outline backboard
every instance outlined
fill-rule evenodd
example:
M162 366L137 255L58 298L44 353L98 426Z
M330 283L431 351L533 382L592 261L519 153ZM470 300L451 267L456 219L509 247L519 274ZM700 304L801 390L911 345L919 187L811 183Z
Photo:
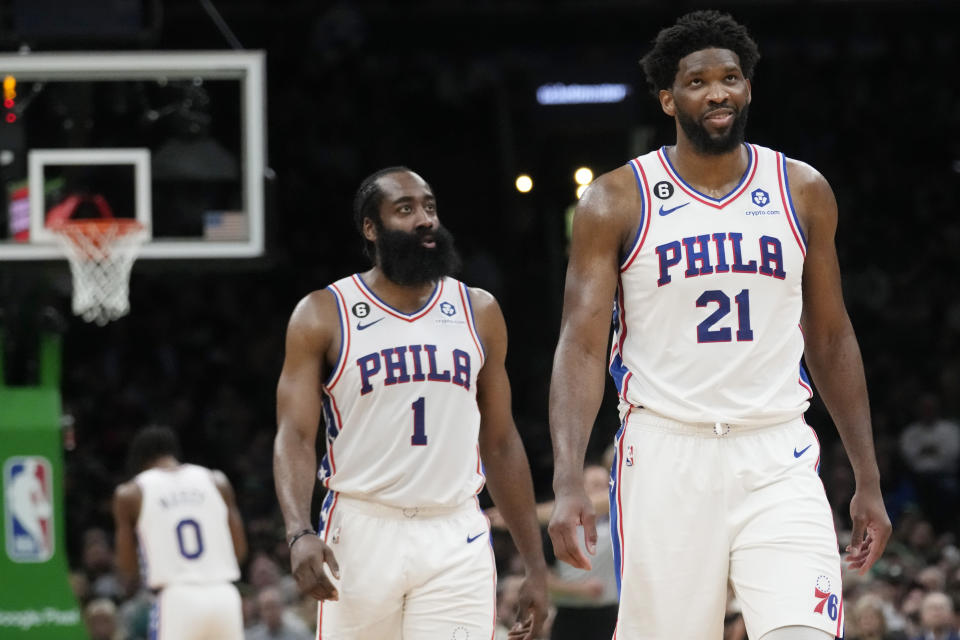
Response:
M265 57L263 52L179 51L0 55L0 74L5 98L0 115L0 261L57 259L64 257L46 226L53 217L64 215L65 203L71 203L71 217L97 217L105 207L116 217L136 218L152 234L139 253L142 258L240 258L261 256L264 249Z

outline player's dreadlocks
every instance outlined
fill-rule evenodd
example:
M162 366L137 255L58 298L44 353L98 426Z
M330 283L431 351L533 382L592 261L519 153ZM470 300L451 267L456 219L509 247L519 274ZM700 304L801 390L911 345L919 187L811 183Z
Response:
M755 66L760 57L759 48L744 26L739 24L729 15L713 10L702 10L689 13L679 18L673 26L662 29L654 39L652 48L640 61L652 90L655 96L661 90L670 88L673 84L680 60L690 53L709 48L719 48L731 50L738 56L741 69L745 78L752 79Z

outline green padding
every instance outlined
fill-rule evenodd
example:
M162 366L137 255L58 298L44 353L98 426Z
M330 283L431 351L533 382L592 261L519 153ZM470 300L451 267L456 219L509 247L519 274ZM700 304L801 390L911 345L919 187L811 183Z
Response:
M0 387L0 468L3 472L1 502L3 515L0 542L0 639L67 640L88 638L78 606L69 584L64 535L63 466L60 425L61 401L55 378L59 379L59 339L45 337L41 352L41 387Z

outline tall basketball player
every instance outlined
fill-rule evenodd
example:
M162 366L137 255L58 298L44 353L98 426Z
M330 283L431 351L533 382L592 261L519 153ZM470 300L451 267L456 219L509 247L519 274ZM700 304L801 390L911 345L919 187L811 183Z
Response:
M591 564L574 539L577 526L583 524L589 552L596 538L595 516L582 484L583 455L601 398L612 299L615 331L608 366L619 393L621 419L611 494L611 529L622 583L616 640L721 637L728 580L741 604L749 636L757 640L822 640L843 634L841 564L831 513L817 472L820 450L815 433L802 419L813 390L800 362L804 357L842 439L857 479L850 507L853 527L848 566L864 572L880 557L892 529L881 498L865 381L858 344L843 303L834 237L838 213L831 187L812 167L743 140L758 48L743 26L716 11L697 11L660 32L642 63L664 113L676 122L676 144L648 153L599 178L581 199L576 210L561 329L552 378L550 416L554 450L556 504L549 529L557 557L582 568Z
M132 441L129 454L130 466L137 474L132 480L118 486L113 499L115 526L116 564L121 576L133 584L138 576L138 547L143 580L147 587L158 592L150 620L150 637L159 640L240 640L244 637L240 594L232 583L240 578L239 564L246 556L247 546L242 521L230 482L222 472L179 462L180 448L176 435L170 428L153 426L142 429Z
M274 455L274 477L290 545L292 571L301 589L319 599L318 638L325 640L491 639L495 621L495 569L486 520L476 499L485 482L513 537L527 570L512 637L533 639L547 614L546 576L527 458L511 415L510 389L505 367L507 339L504 319L493 296L448 277L458 263L450 234L440 225L434 193L420 176L401 166L377 171L361 183L354 202L355 221L375 265L368 272L351 275L305 297L293 311L287 332L285 361L278 385L278 427ZM309 520L316 473L315 441L322 416L326 451L317 475L327 491L316 531Z

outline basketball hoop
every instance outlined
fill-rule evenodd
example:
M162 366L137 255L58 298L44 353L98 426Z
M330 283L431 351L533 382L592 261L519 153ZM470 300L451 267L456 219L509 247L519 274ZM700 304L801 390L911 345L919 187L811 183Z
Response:
M138 255L140 248L149 235L144 225L134 219L103 217L98 219L60 220L48 225L49 230L54 233L70 264L73 283L72 309L74 314L102 326L127 314L129 310L129 282L132 266Z

